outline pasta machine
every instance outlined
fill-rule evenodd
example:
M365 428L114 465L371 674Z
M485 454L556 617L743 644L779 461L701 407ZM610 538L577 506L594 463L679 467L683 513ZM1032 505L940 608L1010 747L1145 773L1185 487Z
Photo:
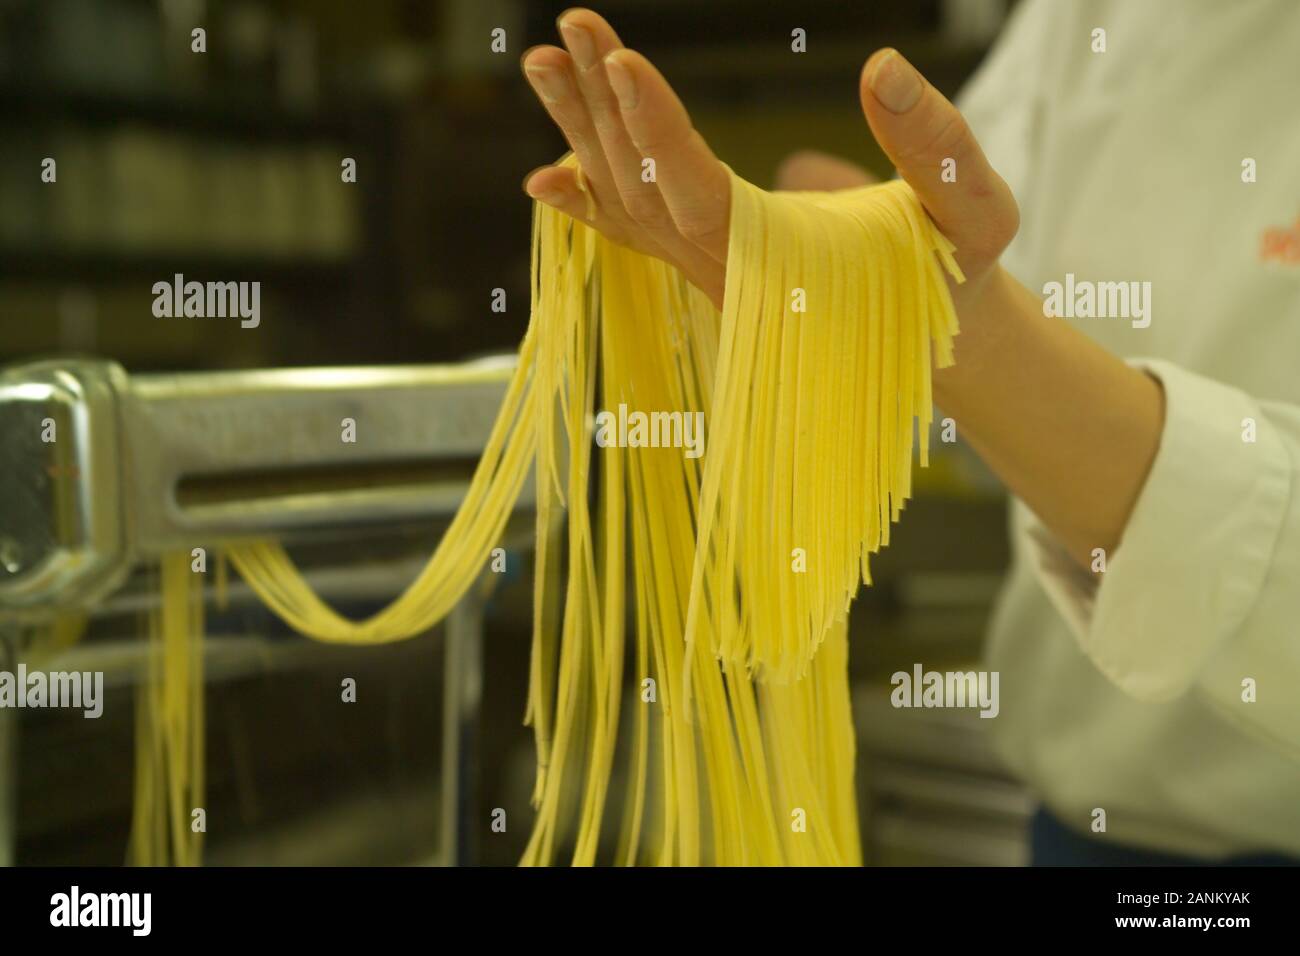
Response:
M307 543L358 528L437 528L455 513L495 419L516 361L512 355L453 366L346 367L132 375L110 361L63 358L0 369L0 656L0 670L9 670L32 626L74 609L92 616L148 597L130 593L131 572L161 553L262 536ZM483 589L471 589L444 625L441 862L465 862L471 851L465 820L481 679L481 625L487 578ZM395 568L305 568L308 583L330 600L390 601L421 566L419 560ZM14 771L13 712L0 711L0 864L12 860ZM531 519L515 514L502 547L525 547L532 541ZM252 601L251 592L232 581L231 600ZM530 510L533 492L529 483L519 501L519 512Z

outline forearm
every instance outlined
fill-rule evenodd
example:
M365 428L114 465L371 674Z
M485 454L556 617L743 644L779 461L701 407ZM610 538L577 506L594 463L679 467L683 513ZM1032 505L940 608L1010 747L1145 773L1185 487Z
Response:
M1009 488L1031 508L1077 560L1088 566L1094 548L1114 552L1158 449L1164 414L1164 400L1160 385L1144 372L1134 369L1061 320L1044 317L1040 299L998 266L981 282L955 291L962 328L955 345L956 365L934 372L935 402L957 422L958 430Z

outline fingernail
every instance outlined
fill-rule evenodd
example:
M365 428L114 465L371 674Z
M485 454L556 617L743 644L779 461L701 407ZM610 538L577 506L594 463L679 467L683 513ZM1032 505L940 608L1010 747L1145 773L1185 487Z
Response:
M636 107L638 100L638 91L635 79L630 69L621 62L618 55L622 51L617 51L608 55L604 61L607 75L610 85L623 111L630 111Z
M923 84L919 74L898 51L890 49L878 63L869 81L870 89L878 101L887 109L896 114L904 113L911 109L919 99L923 90Z
M562 71L549 66L525 66L525 72L534 87L543 100L549 103L555 103L566 96L568 92L568 83Z
M561 20L559 28L568 49L579 69L586 70L595 64L597 58L594 41L590 32L583 27Z

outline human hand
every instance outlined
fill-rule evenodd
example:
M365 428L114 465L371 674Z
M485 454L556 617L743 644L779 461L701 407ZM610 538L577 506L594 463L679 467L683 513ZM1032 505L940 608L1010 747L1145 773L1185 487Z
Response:
M552 165L532 171L523 185L530 196L593 226L611 240L671 263L720 306L725 282L730 204L730 175L691 123L689 115L665 79L645 57L625 48L607 21L587 9L573 9L558 20L565 47L537 46L526 52L521 63L529 81L576 154L595 206L588 219L588 201L572 168ZM896 51L886 48L873 54L860 73L860 99L866 120L876 138L941 230L957 246L956 257L968 279L964 297L977 293L1019 226L1018 208L1006 184L989 165L961 114ZM955 162L956 181L945 182L942 175L945 159ZM643 175L643 159L654 159L655 176L648 183Z

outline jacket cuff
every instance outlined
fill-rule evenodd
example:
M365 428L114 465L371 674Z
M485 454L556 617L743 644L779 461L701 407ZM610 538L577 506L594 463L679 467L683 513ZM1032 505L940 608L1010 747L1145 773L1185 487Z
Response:
M1160 360L1136 360L1130 363L1159 379L1165 392L1165 417L1159 450L1116 550L1107 557L1106 571L1095 573L1079 567L1035 516L1024 524L1024 534L1038 578L1091 660L1112 682L1134 698L1151 701L1172 700L1189 690L1214 650L1235 633L1255 605L1265 581L1291 493L1292 465L1281 435L1271 427L1255 400L1238 390ZM1254 441L1247 441L1248 418L1254 422Z

